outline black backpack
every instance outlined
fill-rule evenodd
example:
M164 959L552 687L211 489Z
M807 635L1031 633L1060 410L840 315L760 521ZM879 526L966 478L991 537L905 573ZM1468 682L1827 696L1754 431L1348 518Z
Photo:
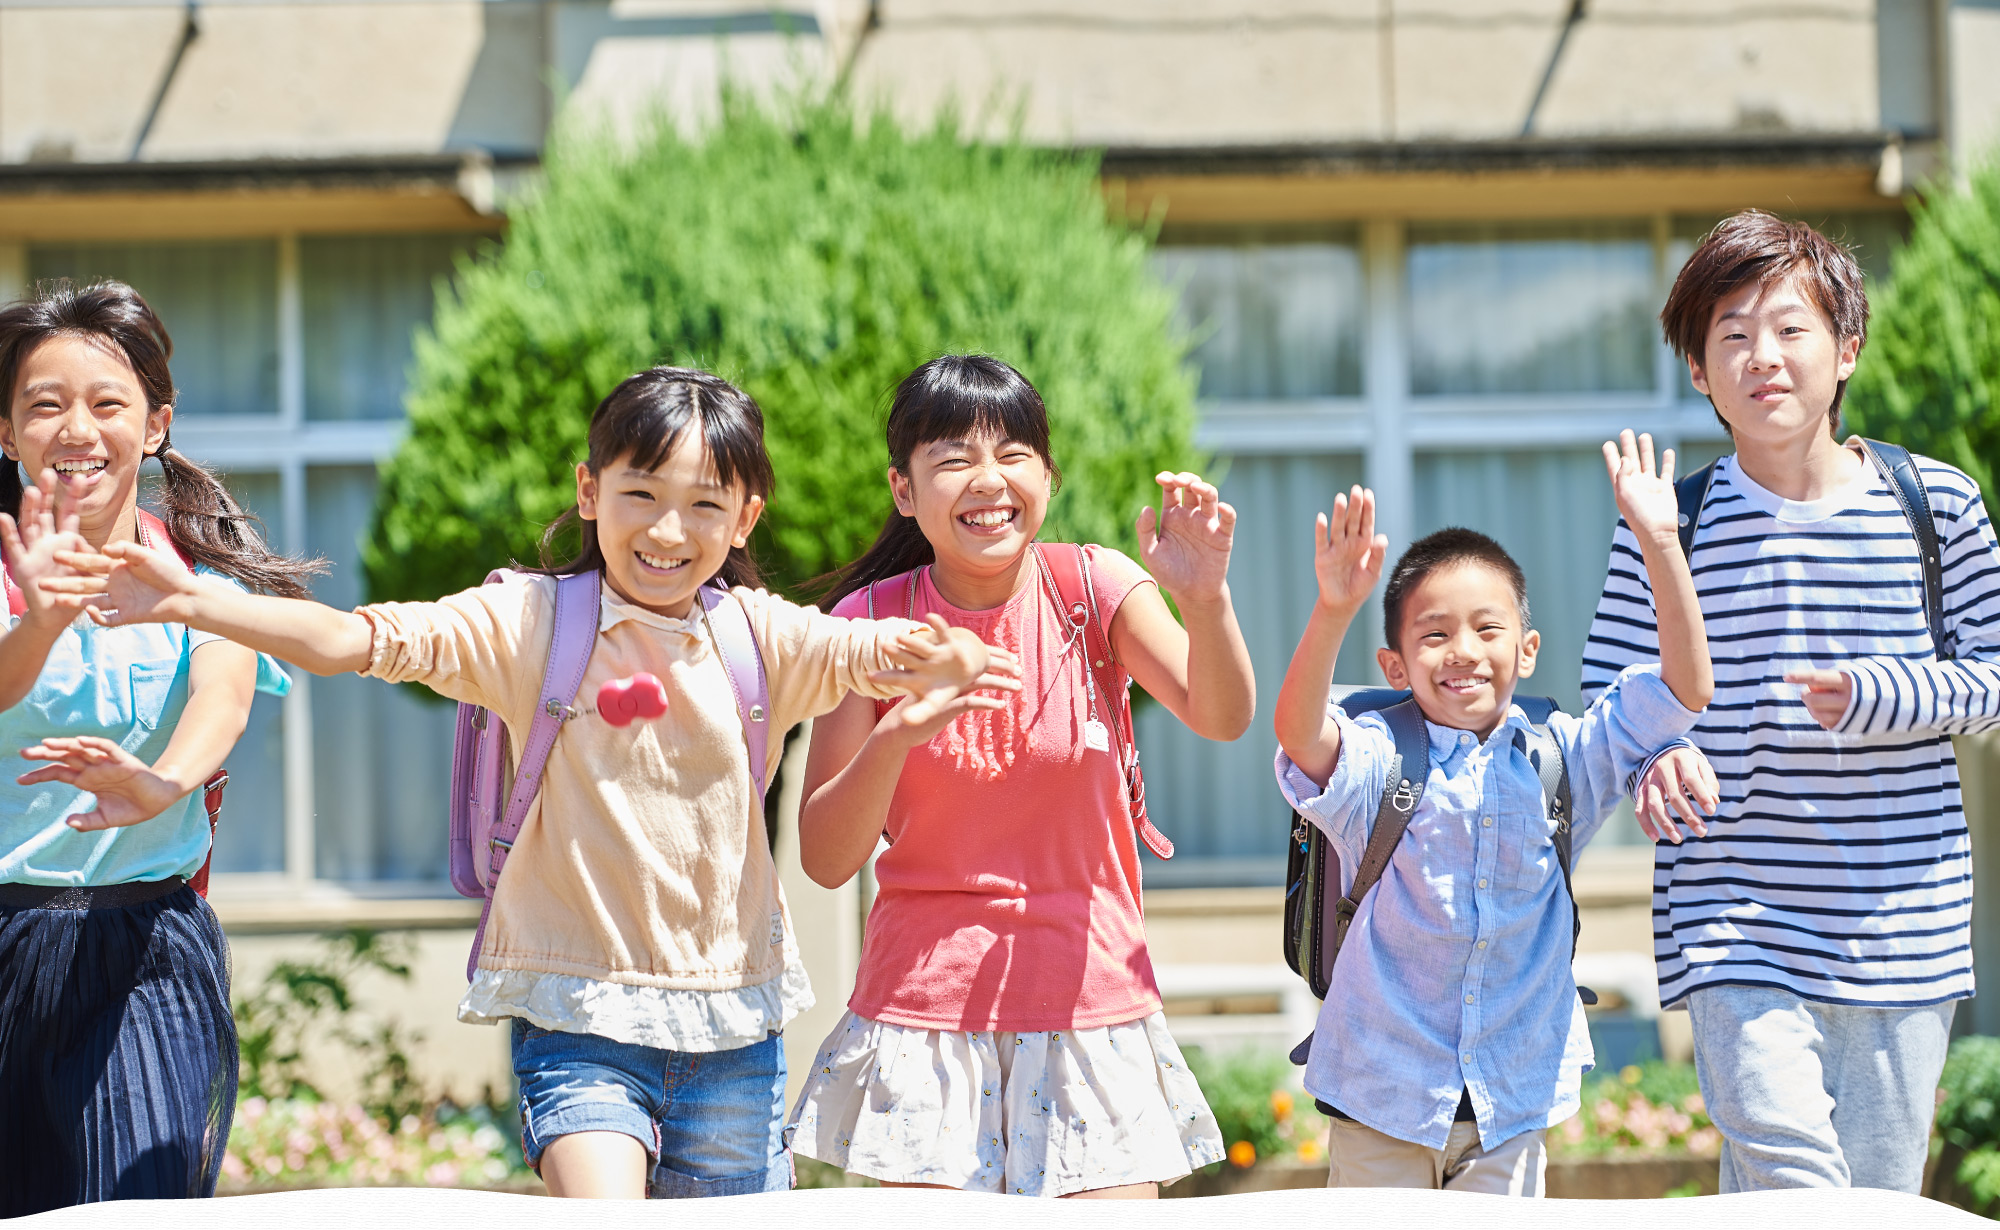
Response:
M1881 475L1900 506L1918 544L1922 568L1926 620L1938 660L1951 660L1956 654L1948 649L1943 616L1941 551L1927 489L1911 454L1900 446L1870 439L1860 439L1863 453ZM1678 535L1684 554L1690 561L1700 514L1714 476L1715 462L1680 479L1675 485L1679 516Z
M1284 917L1284 948L1287 965L1306 980L1315 996L1324 1000L1338 955L1360 903L1381 878L1422 797L1428 775L1429 747L1425 720L1409 692L1380 688L1347 690L1339 698L1343 710L1351 716L1380 711L1397 748L1375 822L1347 895L1337 897L1342 874L1339 856L1325 833L1295 812L1289 846ZM1573 951L1580 924L1572 886L1571 784L1559 747L1546 728L1550 715L1561 708L1551 697L1515 697L1532 727L1516 739L1540 775L1555 831L1553 840L1572 908ZM1311 1034L1292 1051L1293 1063L1305 1064L1311 1041ZM1584 1003L1593 1005L1598 998L1587 988L1577 988Z

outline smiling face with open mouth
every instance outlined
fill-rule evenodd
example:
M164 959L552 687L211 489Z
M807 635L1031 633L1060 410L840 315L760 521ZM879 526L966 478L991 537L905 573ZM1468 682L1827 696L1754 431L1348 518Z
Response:
M682 619L691 612L698 588L720 572L733 546L744 546L765 504L761 497L747 495L741 483L725 484L717 477L699 424L691 424L658 469L639 469L628 455L605 466L596 475L581 464L577 471L579 515L594 524L610 587L624 600L659 614Z
M1511 705L1518 680L1532 675L1539 647L1539 633L1526 629L1509 579L1495 568L1474 561L1441 566L1410 588L1404 599L1400 647L1378 650L1378 660L1391 687L1410 689L1427 719L1439 725L1475 732L1482 741L1497 727Z
M105 338L66 335L53 337L36 346L21 362L5 417L0 419L0 444L9 458L19 461L30 483L45 470L54 470L63 507L77 511L83 536L96 545L133 534L140 464L164 439L173 414L171 406L149 407L138 373L120 349Z
M908 476L892 468L888 476L899 512L915 518L937 555L937 571L974 582L1014 581L1045 518L1051 491L1051 470L1034 447L990 433L969 438L933 441L913 449Z

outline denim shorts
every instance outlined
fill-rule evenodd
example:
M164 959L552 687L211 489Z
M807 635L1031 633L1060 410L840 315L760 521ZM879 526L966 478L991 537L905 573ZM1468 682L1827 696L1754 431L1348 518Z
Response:
M545 1030L516 1017L513 1022L512 1055L519 1086L524 1153L537 1168L546 1146L561 1135L587 1131L615 1131L635 1137L646 1148L651 1166L647 1192L653 1198L705 1197L788 1190L792 1183L791 1161L782 1140L786 1070L781 1036L773 1034L751 1047L715 1052L682 1052L622 1043L593 1035Z

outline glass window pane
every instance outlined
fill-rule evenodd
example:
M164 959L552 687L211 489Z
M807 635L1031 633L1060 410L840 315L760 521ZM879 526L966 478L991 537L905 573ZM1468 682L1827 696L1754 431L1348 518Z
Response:
M442 881L447 875L447 802L455 709L415 691L352 675L315 679L312 690L315 814L315 866L319 877L334 880ZM312 467L307 478L307 549L327 556L334 569L313 588L320 601L345 610L363 601L358 542L371 514L377 476L372 466Z
M1605 224L1574 226L1490 225L1412 228L1408 253L1412 391L1418 394L1644 391L1653 389L1657 301L1653 246L1644 227Z
M1334 495L1363 480L1363 465L1359 456L1236 456L1227 460L1220 489L1239 514L1230 582L1262 697L1258 722L1246 736L1228 744L1198 738L1158 703L1145 703L1135 719L1147 777L1149 813L1179 849L1172 863L1146 858L1148 883L1281 883L1289 813L1273 777L1268 709L1317 596L1311 556L1314 514L1330 507ZM1344 646L1335 673L1339 682L1370 683L1380 609L1371 601Z
M216 835L213 868L217 873L284 871L285 861L284 834L284 700L260 693L254 699L247 727L224 763L230 775ZM261 519L267 539L282 542L282 528L277 519L282 507L279 476L271 473L239 472L224 475L224 482L240 505Z
M1416 533L1421 536L1452 525L1475 528L1499 541L1521 566L1527 581L1532 625L1542 634L1536 673L1521 684L1521 694L1552 695L1570 714L1581 713L1580 685L1583 648L1602 587L1618 513L1597 450L1421 453L1415 459ZM1598 841L1622 844L1644 841L1626 804L1608 824Z
M309 238L300 241L307 417L320 420L393 419L403 416L403 395L414 327L431 321L434 283L451 272L454 258L475 243L475 236L433 235Z
M1198 339L1194 357L1201 370L1201 395L1221 399L1263 399L1359 395L1361 388L1361 320L1363 291L1359 252L1352 242L1299 242L1293 243L1164 246L1156 251L1155 266L1166 283L1180 290L1183 322Z
M65 277L85 282L109 278L132 284L160 317L175 345L170 366L179 391L178 415L276 415L278 373L276 243L269 239L144 243L84 243L36 245L28 252L31 279Z

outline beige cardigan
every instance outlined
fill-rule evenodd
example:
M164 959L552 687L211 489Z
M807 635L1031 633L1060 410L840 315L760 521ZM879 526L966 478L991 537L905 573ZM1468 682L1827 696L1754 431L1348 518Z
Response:
M747 746L730 683L700 618L672 619L626 603L604 587L600 629L575 705L582 714L564 724L498 889L478 967L565 975L649 987L709 991L751 986L778 976L795 944L748 769ZM395 682L420 681L447 697L488 707L504 719L517 746L536 706L553 630L554 581L532 575L466 591L432 603L388 603L359 609L374 629L368 675ZM850 689L878 698L895 694L869 681L869 672L888 668L887 646L906 621L845 621L769 594L738 588L763 654L771 696L770 766L774 771L790 726L834 708ZM600 684L643 671L662 679L670 701L664 717L618 728L593 710Z

